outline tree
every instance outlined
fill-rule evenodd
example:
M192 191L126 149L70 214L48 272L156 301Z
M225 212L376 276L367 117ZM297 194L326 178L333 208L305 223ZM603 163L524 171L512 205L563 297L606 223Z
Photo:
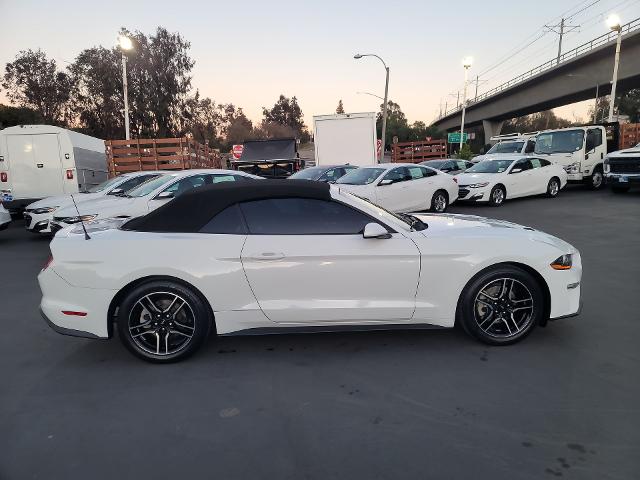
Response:
M289 127L295 136L300 138L304 141L308 141L309 134L303 120L303 114L295 96L290 99L281 94L278 100L270 110L263 107L263 112L264 118L263 123L268 129L269 124L277 124Z
M407 141L410 133L410 128L407 120L399 105L391 100L389 100L387 106L387 118L385 140L384 145L386 146L391 144L394 136L398 137L399 142ZM384 104L380 104L380 111L377 115L377 120L376 124L377 128L377 137L381 139L382 131L382 113Z
M336 109L336 114L344 114L345 112L343 105L342 99L340 99L338 103L338 105Z
M69 118L68 106L71 87L71 80L68 74L58 70L55 60L47 58L46 54L39 49L35 51L30 49L25 51L20 51L14 61L6 64L2 85L6 89L9 100L21 107L31 108L37 112L46 123L65 125Z
M473 153L470 145L466 143L465 142L462 146L462 147L458 153L457 152L456 158L465 160L469 160L473 157Z
M26 107L17 107L0 104L0 129L18 125L38 124L43 123L43 119L37 111Z
M509 120L504 125L502 131L503 134L518 132L522 133L526 132L530 132L548 129L563 128L571 126L572 122L556 116L552 110L547 110L545 111Z
M616 95L616 100L615 107L618 115L625 115L629 117L629 122L636 123L640 122L640 89L632 89L627 92ZM599 97L597 104L597 122L608 121L608 115L610 100L609 96ZM589 110L590 122L593 117L594 109L592 105Z

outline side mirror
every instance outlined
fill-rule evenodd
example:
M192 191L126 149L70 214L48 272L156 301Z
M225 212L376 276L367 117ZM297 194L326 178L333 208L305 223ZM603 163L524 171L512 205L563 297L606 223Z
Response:
M385 239L391 238L391 234L387 230L387 229L378 223L371 222L366 225L363 232L363 238L368 239L366 238Z
M522 172L522 169L520 168L513 168L510 173L513 174Z
M117 189L113 189L110 193L109 191L109 195L116 195L114 196L120 195L124 193L124 190L121 188L115 188Z
M164 192L160 192L156 197L156 199L169 199L174 197L174 192L168 191L162 191Z
M389 185L393 183L394 182L390 179L384 179L380 181L378 185L381 186Z

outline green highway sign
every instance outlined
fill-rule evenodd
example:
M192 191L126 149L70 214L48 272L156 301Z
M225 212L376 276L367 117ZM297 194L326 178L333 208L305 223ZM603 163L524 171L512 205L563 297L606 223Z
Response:
M448 143L460 143L460 132L455 132L453 133L448 133ZM463 143L467 142L468 138L468 133L465 132L463 135Z

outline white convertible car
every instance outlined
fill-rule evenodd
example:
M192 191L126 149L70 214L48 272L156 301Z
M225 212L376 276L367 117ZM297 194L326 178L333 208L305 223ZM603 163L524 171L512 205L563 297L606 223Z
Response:
M480 202L488 202L493 206L501 206L505 199L515 198L533 195L546 194L550 197L555 197L567 183L567 174L561 166L544 159L527 157L517 158L509 159L484 160L456 176L459 188L458 199Z
M269 180L194 189L148 215L131 220L118 227L106 221L88 224L86 234L80 225L65 228L51 241L51 257L37 278L42 291L41 311L51 327L60 333L95 338L110 338L116 324L122 343L142 359L160 362L179 360L198 350L209 334L264 333L319 330L453 327L456 322L477 339L495 345L515 343L549 320L578 314L580 303L581 259L577 250L564 241L528 227L474 216L393 214L344 191L340 186L297 180Z
M411 212L430 209L436 212L444 212L449 204L453 203L458 196L458 187L455 180L452 176L430 167L408 163L404 164L397 163L358 168L337 179L336 184L341 185L345 190L394 212Z

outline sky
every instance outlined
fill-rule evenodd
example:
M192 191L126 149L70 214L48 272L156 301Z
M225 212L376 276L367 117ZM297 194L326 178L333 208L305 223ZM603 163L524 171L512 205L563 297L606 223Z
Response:
M355 53L375 53L382 57L390 68L389 98L400 105L410 121L432 122L445 101L450 108L464 82L463 56L474 57L470 78L480 74L479 94L554 57L557 52L558 36L543 26L557 24L562 16L571 17L567 24L582 26L564 36L563 52L608 31L603 21L612 12L619 14L624 23L640 17L640 0L539 0L535 2L486 0L479 2L460 0L454 3L426 0L421 1L335 0L309 1L268 0L151 1L39 0L0 0L0 67L11 61L20 50L41 48L63 68L83 49L98 45L114 45L120 27L151 34L158 25L180 34L191 43L190 54L196 63L192 72L194 89L220 103L232 103L243 108L250 119L259 121L263 107L272 107L280 94L297 97L309 126L314 115L334 113L340 98L347 112L377 111L381 101L360 91L383 96L385 69L376 58L353 59ZM556 112L567 119L586 118L588 102L558 108ZM470 94L475 94L475 85L470 85ZM0 101L7 102L1 91Z

